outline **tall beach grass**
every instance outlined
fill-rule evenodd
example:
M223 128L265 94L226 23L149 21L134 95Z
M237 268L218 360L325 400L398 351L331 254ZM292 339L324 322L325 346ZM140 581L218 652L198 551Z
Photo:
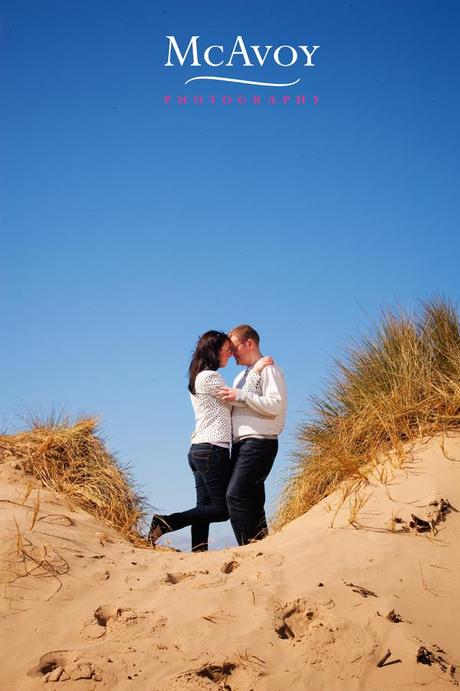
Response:
M342 480L362 477L364 469L384 454L401 448L403 443L460 427L460 325L456 310L447 300L436 298L421 304L418 313L413 316L403 312L385 311L380 324L374 327L369 334L347 351L343 359L337 362L337 370L323 396L312 400L312 417L298 430L298 446L290 474L281 496L279 509L273 527L279 528L301 515L336 488Z
M120 466L115 456L107 450L103 441L98 434L96 418L88 417L80 419L74 423L62 418L50 418L47 422L32 421L30 429L11 435L0 435L0 454L4 457L13 457L23 462L24 470L39 480L48 489L58 492L72 505L81 507L135 544L144 544L139 532L139 524L146 512L145 500L136 490L128 469Z

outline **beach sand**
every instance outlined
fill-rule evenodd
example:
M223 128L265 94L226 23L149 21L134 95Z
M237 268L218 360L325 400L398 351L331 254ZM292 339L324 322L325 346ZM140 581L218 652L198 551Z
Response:
M452 435L414 446L401 468L389 460L377 468L357 492L344 485L282 531L247 547L195 554L136 548L82 510L72 510L61 497L44 489L24 472L19 462L9 457L0 462L1 597L0 602L0 689L7 691L121 689L157 691L184 689L218 689L272 691L289 689L339 690L398 689L424 686L433 690L453 688L460 676L454 669L460 662L457 626L460 598L460 436Z

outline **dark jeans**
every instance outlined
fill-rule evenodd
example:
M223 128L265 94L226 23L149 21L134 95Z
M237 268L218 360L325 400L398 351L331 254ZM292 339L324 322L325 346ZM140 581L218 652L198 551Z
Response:
M173 532L191 524L192 546L192 551L202 551L208 549L209 524L213 522L220 522L228 520L228 514L225 497L227 488L231 473L231 467L228 449L207 443L192 444L188 456L189 464L194 474L196 490L196 507L185 511L161 516L163 520Z
M261 539L268 534L268 530L264 508L265 498L264 482L271 470L278 448L278 439L267 439L247 438L233 445L231 457L233 472L228 486L226 498L231 523L238 545L246 545L252 540Z

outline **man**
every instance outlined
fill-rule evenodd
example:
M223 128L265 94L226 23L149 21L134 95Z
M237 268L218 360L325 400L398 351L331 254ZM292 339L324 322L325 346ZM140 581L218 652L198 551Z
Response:
M241 390L252 367L262 356L260 350L260 341L258 333L249 325L241 325L234 328L229 335L232 343L237 364L245 365L246 369L237 376L232 387L223 387L220 391L223 400L230 402L237 401L246 405L233 406L232 417L233 439L231 456L233 471L226 495L230 519L238 544L244 545L255 539L261 539L267 535L268 531L264 508L265 500L264 482L271 470L278 448L278 436L283 429L286 415L287 395L283 373L276 365L269 365L262 370L257 394Z

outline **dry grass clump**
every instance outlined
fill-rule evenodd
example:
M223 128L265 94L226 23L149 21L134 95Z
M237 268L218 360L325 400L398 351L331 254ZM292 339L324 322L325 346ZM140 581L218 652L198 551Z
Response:
M313 417L298 430L299 447L291 474L283 491L275 525L279 528L302 514L328 494L344 479L364 476L367 466L392 450L401 451L403 443L460 426L460 326L456 311L445 299L434 299L421 305L420 315L412 317L405 313L385 312L380 325L348 352L342 362L337 362L338 372L332 380L324 397L313 399Z
M97 434L97 419L89 417L80 419L74 425L65 420L51 420L45 423L33 422L31 429L12 435L0 435L0 455L13 457L24 462L26 471L42 482L44 486L60 494L73 505L79 506L112 527L132 542L139 544L142 540L137 529L140 520L145 514L145 501L136 492L127 469L122 469Z

